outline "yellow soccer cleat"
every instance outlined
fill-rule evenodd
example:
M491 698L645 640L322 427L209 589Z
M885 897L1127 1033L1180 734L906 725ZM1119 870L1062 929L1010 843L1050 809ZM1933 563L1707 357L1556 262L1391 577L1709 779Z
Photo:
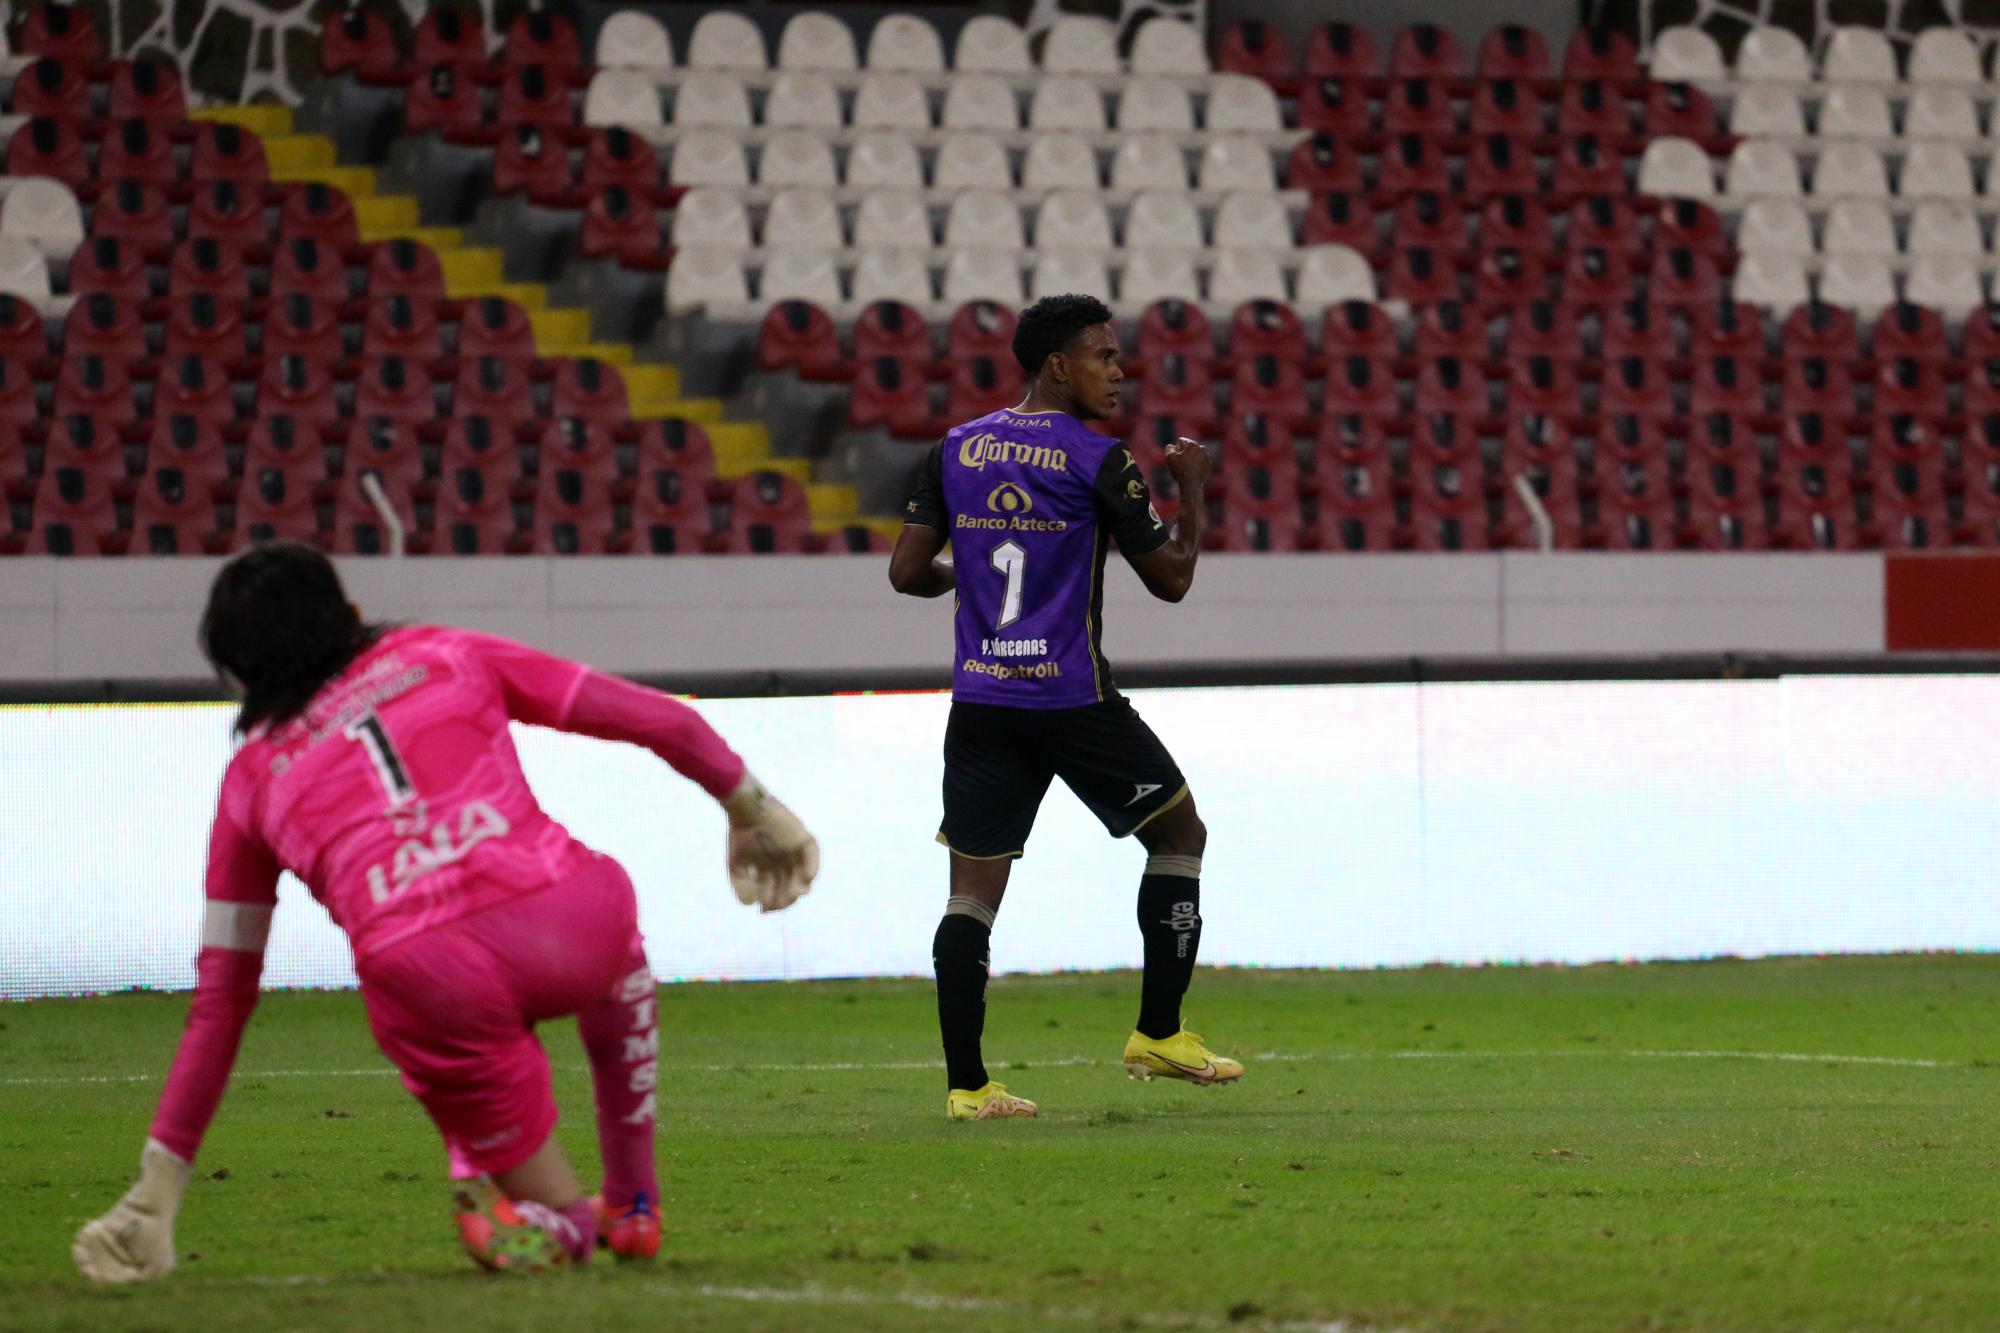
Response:
M1135 1031L1126 1044L1122 1062L1129 1076L1140 1081L1149 1081L1156 1077L1176 1078L1204 1086L1236 1080L1243 1076L1244 1068L1240 1062L1214 1054L1204 1046L1200 1034L1184 1029L1169 1038L1155 1039Z
M1038 1117L1039 1111L1035 1103L1008 1093L1003 1085L990 1081L975 1091L953 1089L948 1093L947 1116L957 1120L979 1120L995 1118Z

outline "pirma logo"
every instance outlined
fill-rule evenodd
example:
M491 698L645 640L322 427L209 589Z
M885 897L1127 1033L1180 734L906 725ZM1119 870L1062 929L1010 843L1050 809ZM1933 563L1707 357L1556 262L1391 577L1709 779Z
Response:
M1011 482L1003 482L990 493L987 502L989 509L997 513L1010 514L1027 514L1033 510L1033 498L1018 484Z

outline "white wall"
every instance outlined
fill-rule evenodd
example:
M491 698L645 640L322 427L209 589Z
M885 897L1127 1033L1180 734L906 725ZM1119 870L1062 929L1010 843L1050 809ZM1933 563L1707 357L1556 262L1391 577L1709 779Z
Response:
M1594 655L1625 657L1719 651L1838 654L1882 651L1882 563L1876 554L1205 556L1189 600L1175 607L1150 600L1128 570L1108 575L1106 650L1114 664L1267 663L1369 658ZM950 602L907 600L890 592L881 558L614 558L345 560L341 571L358 603L372 616L456 624L502 633L624 673L945 669L950 659ZM217 560L63 560L23 557L0 561L0 680L195 679L209 675L194 646L194 627Z

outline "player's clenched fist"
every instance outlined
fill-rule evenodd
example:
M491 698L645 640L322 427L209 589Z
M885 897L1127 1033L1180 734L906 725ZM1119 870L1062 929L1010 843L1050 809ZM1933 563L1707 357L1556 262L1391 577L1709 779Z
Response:
M1209 478L1213 468L1213 457L1200 442L1181 436L1165 448L1164 455L1166 465L1178 485L1182 488L1203 483Z
M764 911L782 910L807 892L819 869L819 849L816 841L793 812L766 791L747 771L735 791L722 803L729 816L728 859L731 882L740 902L757 904Z
M164 1276L174 1270L173 1224L192 1167L159 1144L149 1141L142 1155L140 1178L111 1210L81 1227L72 1245L72 1257L82 1275L103 1282L134 1282Z

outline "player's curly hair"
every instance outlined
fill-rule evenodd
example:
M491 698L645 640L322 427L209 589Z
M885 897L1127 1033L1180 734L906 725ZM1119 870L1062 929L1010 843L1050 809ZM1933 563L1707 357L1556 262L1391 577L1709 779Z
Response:
M1048 356L1062 350L1087 328L1110 321L1113 313L1100 299L1087 295L1068 293L1043 297L1021 313L1012 342L1013 353L1029 378L1037 376Z
M285 722L300 713L315 693L383 633L387 627L364 622L350 603L331 561L317 549L291 540L264 542L229 561L217 574L198 630L199 647L221 675L241 689L242 705L234 726L243 733L261 722Z

